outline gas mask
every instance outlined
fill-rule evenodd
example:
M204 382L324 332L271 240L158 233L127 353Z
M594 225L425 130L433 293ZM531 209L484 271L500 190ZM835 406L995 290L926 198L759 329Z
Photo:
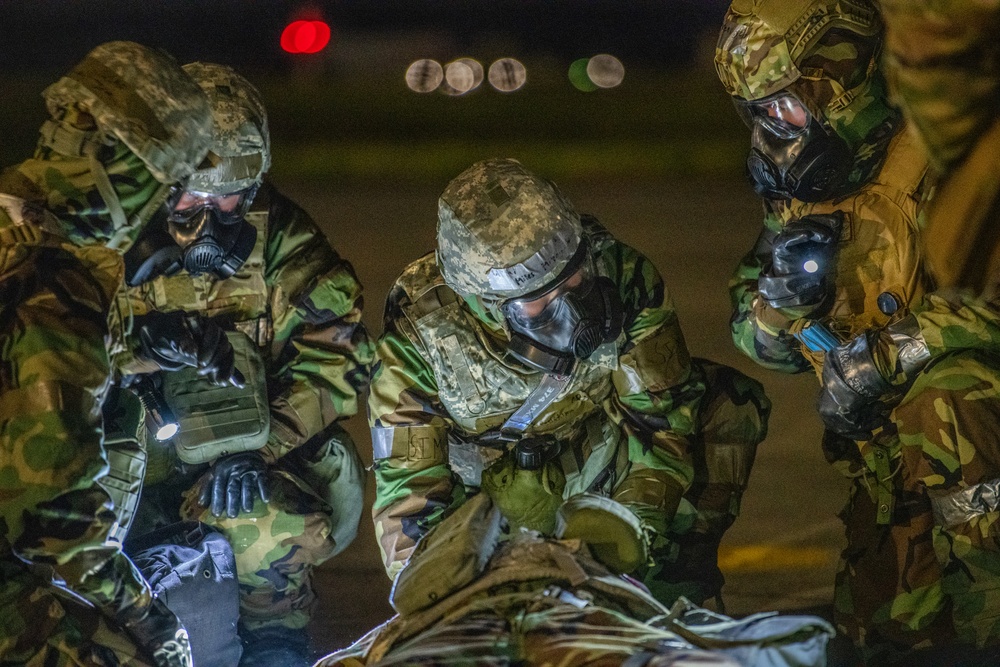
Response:
M747 160L747 172L755 190L761 196L772 199L796 199L806 202L821 202L844 192L854 161L852 151L842 138L827 130L793 95L783 93L751 102L736 101L737 111L752 131L751 140L752 148Z
M249 256L256 242L257 230L243 219L257 190L256 185L241 191L226 195L203 194L175 188L168 199L165 208L147 227L125 257L127 283L132 286L151 280L160 275L174 275L183 269L192 275L209 273L220 279L230 278L239 269Z
M615 340L622 330L623 310L616 286L609 278L597 275L586 242L581 242L572 260L551 285L524 296L505 301L501 307L511 333L508 349L512 356L530 367L559 375L566 375L571 371L577 359L588 359L599 346Z

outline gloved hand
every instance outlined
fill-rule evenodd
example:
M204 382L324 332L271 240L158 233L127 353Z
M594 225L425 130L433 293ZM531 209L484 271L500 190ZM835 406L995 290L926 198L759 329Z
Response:
M808 312L799 315L812 314L824 305L830 293L828 277L834 270L834 257L839 239L841 222L839 217L831 215L810 215L789 223L777 234L772 243L771 262L765 266L758 280L758 288L761 295L772 308L786 308L808 306L814 307Z
M138 335L138 348L135 352L136 356L156 364L161 370L175 371L187 366L196 368L199 375L220 386L233 385L241 388L245 380L234 364L234 351L224 331L212 321L195 314L179 311L164 313L155 311L135 317L134 327Z
M139 646L149 651L158 667L193 667L193 662L188 634L176 615L159 599L154 598L147 608L140 610L131 608L125 612L127 617L119 619L125 629Z
M209 508L214 516L221 516L224 509L228 517L235 518L241 512L252 512L256 498L269 502L269 490L266 477L267 465L262 456L254 451L234 454L220 458L213 464L208 481L202 488L199 498L200 505Z
M822 375L822 385L817 404L817 409L824 423L829 430L854 440L869 440L875 429L888 423L888 416L895 404L887 400L892 386L879 371L872 353L870 337L878 335L874 331L861 333L847 343L833 349L826 354Z
M836 433L857 440L869 439L874 429L887 423L889 414L906 394L913 382L930 360L931 354L914 315L908 314L893 320L883 328L871 329L827 353L822 376L822 386L818 401L818 410L827 428Z

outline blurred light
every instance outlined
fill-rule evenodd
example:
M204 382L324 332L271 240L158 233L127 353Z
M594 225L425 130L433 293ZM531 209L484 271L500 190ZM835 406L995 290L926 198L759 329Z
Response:
M523 86L526 81L526 69L522 63L515 59L511 58L503 58L494 62L490 67L488 73L488 78L491 85L500 92L512 92L517 90Z
M415 92L422 93L432 92L440 86L444 78L444 72L442 67L437 61L430 59L422 59L411 64L407 70L405 78L408 87Z
M163 441L171 438L179 431L179 425L175 422L170 422L158 427L154 437L158 441Z
M583 58L575 61L569 66L568 77L572 85L579 90L585 92L593 92L599 88L590 80L587 70L589 59Z
M482 83L485 77L484 69L481 63L474 59L466 57L458 59L454 62L463 63L470 67L473 73L473 84L470 90L473 90L479 87Z
M444 70L445 85L441 87L442 92L453 95L460 95L465 93L473 88L475 80L474 72L468 64L458 61L454 61L446 66Z
M283 50L292 54L310 54L317 53L326 47L329 43L331 35L331 30L328 24L320 20L296 20L287 25L282 33L280 43Z
M804 262L803 267L804 271L811 274L817 272L819 268L818 262L810 259Z
M588 63L586 69L586 73L593 84L601 88L611 88L617 86L623 82L625 72L623 64L614 56L606 54L600 54L592 57Z

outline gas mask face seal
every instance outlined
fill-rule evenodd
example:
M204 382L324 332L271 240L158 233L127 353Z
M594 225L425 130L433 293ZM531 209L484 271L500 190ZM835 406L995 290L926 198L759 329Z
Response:
M853 163L853 155L847 143L840 137L829 131L791 94L781 93L753 102L734 100L740 118L751 128L751 150L747 160L747 174L756 192L761 196L771 199L796 199L807 202L824 201L844 192Z
M622 330L623 310L616 286L609 278L597 275L586 241L582 241L572 259L551 285L521 297L506 300L500 307L511 333L508 351L517 359L530 367L560 375L569 374L577 359L588 359L599 346L616 339Z
M221 280L232 276L247 259L256 241L257 230L244 219L256 193L258 185L240 191L224 195L201 193L180 189L167 200L167 231L181 250L181 265L190 274L212 273Z

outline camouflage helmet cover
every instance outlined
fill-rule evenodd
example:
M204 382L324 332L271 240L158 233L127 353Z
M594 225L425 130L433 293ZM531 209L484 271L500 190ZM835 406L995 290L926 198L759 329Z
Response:
M207 153L211 136L211 115L206 97L202 91L168 54L133 42L115 41L99 45L67 74L43 91L48 111L54 119L60 119L67 109L74 108L92 115L100 132L118 139L140 158L155 178L162 183L173 183L191 174Z
M554 280L573 256L582 238L580 218L569 202L550 181L531 174L518 162L512 159L492 159L476 163L450 182L439 200L439 210L437 262L446 283L461 296L477 296L492 300L500 300L520 296L539 289Z
M853 146L857 146L888 114L884 82L876 67L881 44L882 24L875 6L868 0L733 0L724 20L715 55L716 71L728 93L734 97L750 101L762 99L784 90L792 92L816 118L826 123Z
M219 64L195 62L186 65L182 68L198 83L208 96L213 118L213 141L206 160L190 179L186 187L194 191L215 194L227 194L243 190L260 183L270 166L270 142L266 110L256 87L229 67Z

